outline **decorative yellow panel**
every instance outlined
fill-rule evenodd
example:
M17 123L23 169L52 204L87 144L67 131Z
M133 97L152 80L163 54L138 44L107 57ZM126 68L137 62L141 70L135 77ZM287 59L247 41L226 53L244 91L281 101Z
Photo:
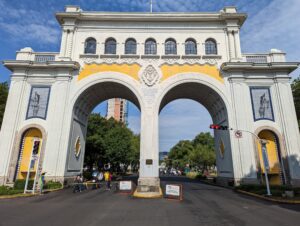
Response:
M139 80L138 75L138 73L141 68L142 67L138 64L108 64L102 63L104 64L86 64L80 73L78 77L78 81L79 81L87 77L96 73L103 72L117 72L121 73L126 74L131 77L135 79L135 80Z
M25 134L22 141L22 146L20 151L22 152L21 156L20 157L20 163L17 179L26 179L26 176L28 171L30 158L32 153L34 139L36 139L40 141L38 155L40 155L41 143L42 139L42 135L40 131L39 130L34 128L35 129L29 129ZM37 162L36 160L34 167L29 171L34 172L36 171L37 164ZM30 176L31 176L32 179L34 176L33 172Z
M266 146L269 163L270 168L268 172L270 180L270 184L276 185L280 185L281 184L280 175L280 163L278 157L278 150L275 136L271 131L265 130L261 132L260 131L259 136L260 138L266 140L267 142ZM260 143L257 142L259 155L260 164L262 173L265 173L264 162L263 163L262 151Z
M223 77L218 69L215 65L210 65L204 64L206 65L195 64L191 65L189 64L185 64L181 65L177 64L173 65L164 64L160 67L162 72L162 77L161 81L163 81L177 74L182 73L199 73L204 74L210 77L214 78L223 83L224 83Z

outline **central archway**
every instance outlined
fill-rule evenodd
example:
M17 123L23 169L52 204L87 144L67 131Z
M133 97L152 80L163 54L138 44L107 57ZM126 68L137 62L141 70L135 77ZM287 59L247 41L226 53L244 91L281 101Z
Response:
M203 79L203 76L199 77L195 79L194 75L177 75L178 77L177 82L170 82L168 86L166 86L164 93L162 93L158 109L159 114L163 108L172 101L179 99L192 99L205 107L211 116L213 123L226 126L229 126L228 102L226 100L225 96L219 88L213 85L209 78ZM218 179L220 183L228 183L228 181L232 181L234 177L234 172L230 136L230 132L227 130L215 130L214 133L216 157L216 161L218 174Z

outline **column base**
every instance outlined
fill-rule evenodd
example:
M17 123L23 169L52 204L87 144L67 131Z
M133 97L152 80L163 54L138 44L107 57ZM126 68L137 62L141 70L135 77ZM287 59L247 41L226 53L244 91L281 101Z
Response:
M163 195L162 190L160 187L160 179L155 177L147 178L139 178L138 181L138 185L133 195L134 197L141 198L161 198Z

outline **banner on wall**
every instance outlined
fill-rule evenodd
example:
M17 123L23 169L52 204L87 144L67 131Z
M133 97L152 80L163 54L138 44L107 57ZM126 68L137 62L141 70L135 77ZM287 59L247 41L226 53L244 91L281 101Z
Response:
M48 86L49 87L44 86L44 87L33 86L31 89L30 97L28 106L27 115L26 119L35 118L39 118L46 119L48 104L50 91L50 87Z
M251 98L253 111L254 120L260 120L264 119L266 120L270 120L274 121L274 117L273 113L271 97L270 93L270 89L267 87L251 87L250 90L251 94Z

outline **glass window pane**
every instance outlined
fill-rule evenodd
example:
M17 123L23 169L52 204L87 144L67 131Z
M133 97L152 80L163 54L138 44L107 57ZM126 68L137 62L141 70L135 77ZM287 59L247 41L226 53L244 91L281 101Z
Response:
M187 40L185 44L185 53L186 55L193 54L197 54L197 46L195 42L196 41L191 40Z
M165 53L166 55L171 54L177 54L177 46L175 41L173 40L167 40L165 44Z
M106 41L105 46L105 54L116 54L116 41L114 39L110 39Z
M153 40L147 40L145 44L145 54L156 54L157 52L156 42Z
M136 45L136 41L132 39L128 40L127 40L125 44L125 54L136 54L136 50L137 46Z
M89 54L95 54L96 52L96 40L91 38L92 39L87 39L85 43L85 48L84 53Z
M216 42L213 40L207 40L205 43L205 53L208 55L213 54L217 54L217 49Z

